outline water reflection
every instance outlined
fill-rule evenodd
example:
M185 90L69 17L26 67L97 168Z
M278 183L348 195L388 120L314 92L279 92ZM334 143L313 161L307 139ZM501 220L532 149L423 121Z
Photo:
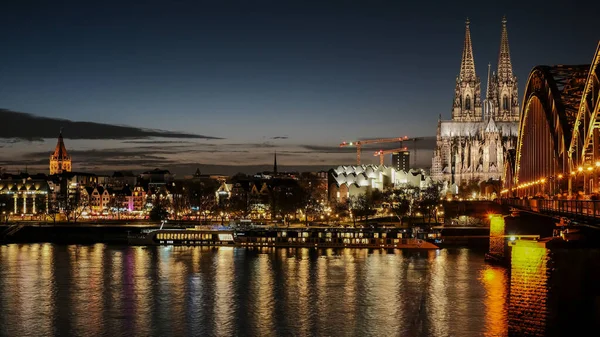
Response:
M91 336L128 334L134 336L191 335L216 336L246 335L255 336L326 335L365 336L369 335L400 336L501 336L506 335L507 276L504 270L485 265L481 254L466 250L446 250L425 252L342 249L262 249L186 247L120 247L100 245L86 246L43 245L0 245L0 335L16 336L63 335Z
M491 266L487 266L481 270L480 278L483 283L485 290L485 325L486 327L484 335L488 337L506 336L508 331L507 316L508 294L508 280L507 271L502 268Z

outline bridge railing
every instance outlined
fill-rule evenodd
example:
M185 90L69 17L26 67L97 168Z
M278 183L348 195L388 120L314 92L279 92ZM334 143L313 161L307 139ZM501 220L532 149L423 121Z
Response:
M544 213L551 213L575 218L590 219L600 219L600 200L581 200L559 199L526 199L508 198L500 200L501 204L510 206L521 209Z

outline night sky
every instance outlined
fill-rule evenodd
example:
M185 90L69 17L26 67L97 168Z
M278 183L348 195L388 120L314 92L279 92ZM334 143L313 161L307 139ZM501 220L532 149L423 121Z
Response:
M488 61L496 68L502 16L507 16L512 60L521 96L529 71L537 64L590 64L600 36L597 26L599 2L494 2L480 1L467 3L416 1L220 1L97 1L95 6L89 1L13 1L0 6L1 47L0 60L0 108L45 117L165 130L224 139L137 137L133 140L106 132L105 139L86 140L85 130L63 129L68 148L72 150L74 169L99 170L118 164L116 168L205 166L209 172L231 165L244 166L272 163L272 152L277 151L280 164L295 167L300 165L327 166L355 163L354 152L335 149L341 141L365 138L405 136L434 136L438 114L450 118L455 79L459 70L466 16L470 19L476 69L484 87ZM0 166L11 168L27 165L47 170L48 154L53 150L59 127L31 138L31 126L21 122L10 135L2 135ZM420 152L419 166L430 165L431 153Z

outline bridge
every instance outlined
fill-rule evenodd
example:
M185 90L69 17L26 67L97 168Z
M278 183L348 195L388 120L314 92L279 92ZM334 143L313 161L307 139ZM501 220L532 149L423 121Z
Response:
M502 202L515 207L591 221L600 220L600 175L600 43L590 65L575 65L536 66L530 73L525 90L522 107L517 148L507 151L503 176Z

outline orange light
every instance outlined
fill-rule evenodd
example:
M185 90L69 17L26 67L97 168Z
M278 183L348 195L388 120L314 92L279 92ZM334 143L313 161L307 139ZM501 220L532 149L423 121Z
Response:
M591 166L587 168L588 171L592 171L593 169Z
M582 172L583 171L583 167L581 166L579 166L578 169L579 172Z
M600 161L597 161L595 164L596 167L600 167Z
M573 171L572 170L571 175L575 175L575 171Z
M562 179L563 177L562 173L561 175L560 173L558 176L558 179Z
M543 177L541 180L541 183L545 183L546 181L545 177L544 179Z

